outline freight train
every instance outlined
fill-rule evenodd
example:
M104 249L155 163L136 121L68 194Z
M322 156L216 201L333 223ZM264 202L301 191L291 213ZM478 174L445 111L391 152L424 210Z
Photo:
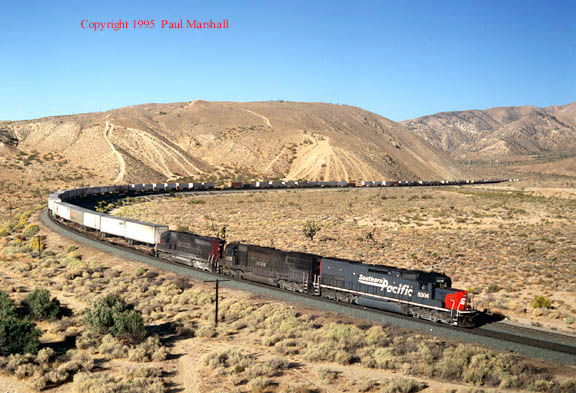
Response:
M48 201L49 214L54 218L83 231L91 232L101 237L113 237L125 240L128 244L146 248L156 257L193 268L275 286L283 289L362 306L397 312L419 318L464 327L472 327L478 312L472 308L466 291L452 288L450 277L441 273L402 269L389 266L366 264L360 262L239 243L227 243L222 239L168 230L167 226L109 215L77 206L74 202L83 198L116 195L141 195L181 191L204 191L216 189L212 183L137 184L114 186L82 188L62 191L51 194ZM315 187L349 187L358 185L350 182L287 182L272 184L268 182L247 183L235 182L224 189ZM362 182L360 186L396 186L425 184L399 184L402 182ZM444 183L439 184L471 184L497 182L501 179ZM437 182L426 182L431 186Z

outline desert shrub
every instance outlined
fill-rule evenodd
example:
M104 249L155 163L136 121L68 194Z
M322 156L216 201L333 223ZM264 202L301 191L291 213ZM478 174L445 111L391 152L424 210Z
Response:
M204 356L202 360L205 365L215 369L220 368L233 368L237 372L242 372L249 366L252 360L251 356L244 354L240 349L235 348L218 351L210 353Z
M338 378L340 373L337 371L331 370L327 368L320 368L317 372L317 374L320 380L325 383L331 383L337 380Z
M376 388L379 384L377 380L371 379L362 379L358 381L354 381L353 384L356 390L360 392L366 392L371 391Z
M119 313L115 316L114 325L111 330L112 334L125 340L134 343L140 342L146 337L146 332L141 314L135 310L126 310L123 312Z
M142 267L138 267L135 273L135 274L138 278L139 277L145 274L148 270L149 269Z
M92 330L85 330L76 340L76 347L79 349L86 349L93 348L97 347L100 342L100 335Z
M6 236L11 234L14 230L14 228L16 224L14 221L9 221L0 226L0 236Z
M535 297L531 303L532 308L548 308L546 309L552 308L552 301L551 299L541 295L539 295Z
M6 292L0 290L0 319L4 319L10 317L15 317L17 313L16 314L16 309L15 302L10 298Z
M436 364L435 374L443 378L450 380L457 380L461 379L463 370L469 363L469 361L474 352L471 346L467 345L459 345L456 347L452 347L446 348L442 357Z
M289 366L289 362L279 357L275 357L270 359L269 359L264 362L264 365L271 368L275 370L280 370L287 369Z
M314 220L307 220L302 229L302 233L305 234L303 235L313 241L316 234L321 230L321 226Z
M30 363L32 362L34 356L30 354L12 354L5 358L1 358L3 365L2 370L8 374L14 374L16 370L20 365Z
M91 356L84 352L78 352L74 353L72 357L72 361L74 361L78 364L79 364L81 370L88 371L90 371L95 367L94 360Z
M201 327L195 332L196 336L200 337L209 338L213 338L217 336L218 335L218 331L212 326L211 326L206 325Z
M385 393L413 393L418 392L426 388L428 386L425 384L411 379L393 378L387 380L383 382L381 387L380 392Z
M27 226L28 224L28 220L31 216L31 213L29 212L24 212L26 213L22 213L18 216L17 217L17 222L14 227L14 230L19 230Z
M44 348L37 353L36 358L36 362L39 364L48 364L50 360L54 355L55 351L51 348Z
M111 334L106 334L108 335L103 336L100 344L97 349L100 354L104 356L108 359L121 358L126 358L128 355L129 348Z
M373 357L376 368L389 369L394 369L397 367L396 362L396 357L393 352L392 348L377 348L373 353L372 357Z
M30 377L36 373L40 372L41 368L38 366L32 363L25 363L20 365L15 369L14 374L17 378L21 379Z
M44 242L37 237L34 236L29 239L28 244L28 251L37 252L45 249L46 246L45 246Z
M69 374L61 370L52 370L45 374L47 381L53 384L60 384L67 381L70 377Z
M121 393L162 393L166 391L160 377L160 373L152 369L136 369L131 371L126 371L119 375L103 374L102 373L96 374L81 372L75 375L72 386L73 392L80 393L106 393L110 392Z
M62 266L69 267L82 266L82 256L79 252L75 251L70 251L60 262Z
M277 374L277 370L271 367L261 364L256 364L249 367L245 370L245 377L249 380L262 376L272 377Z
M304 354L304 356L307 360L314 361L333 361L335 356L336 351L332 345L326 343L317 344L315 345L311 343Z
M391 340L388 334L380 324L373 326L365 332L365 339L367 344L379 346L380 347L387 346L390 344Z
M319 393L319 389L312 388L306 385L305 385L283 384L278 387L277 393Z
M47 387L48 381L48 379L40 372L35 374L34 374L30 380L29 381L29 386L36 391L40 391Z
M256 393L261 392L263 392L267 387L271 385L272 381L268 378L264 377L258 377L250 381L249 386L250 392Z
M27 319L21 320L14 317L0 318L0 356L5 356L10 354L23 353L36 353L39 345L39 338L42 334L35 324Z
M492 372L490 359L488 355L484 354L477 354L472 357L468 366L464 371L463 376L464 381L476 385L484 385L486 381Z
M30 237L35 235L39 232L40 228L36 225L32 224L28 224L24 229L22 235L25 237Z
M214 295L210 292L200 289L188 289L183 292L179 295L185 300L185 304L189 304L193 305L202 306L213 303L215 300Z
M89 328L100 334L105 334L110 333L116 337L131 343L137 343L142 341L146 335L144 322L140 313L134 309L132 305L128 305L124 300L115 295L107 295L96 301L93 306L85 311L85 321Z
M538 392L546 392L550 391L553 385L553 382L545 380L538 380L533 383L532 387L531 387L533 391Z
M23 300L22 305L33 320L42 320L55 319L61 312L60 302L55 298L50 299L50 292L45 289L36 289Z
M130 349L128 353L128 359L131 361L139 362L160 361L165 360L168 354L167 348L161 345L160 341L158 336L152 336L147 338L144 342Z

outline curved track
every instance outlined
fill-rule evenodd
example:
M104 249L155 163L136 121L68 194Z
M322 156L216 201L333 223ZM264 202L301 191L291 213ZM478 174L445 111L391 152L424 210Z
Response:
M324 299L286 291L252 282L227 277L231 281L221 284L226 287L248 291L270 298L298 303L308 307L337 313L373 322L398 326L445 338L449 338L481 345L494 349L515 352L530 357L539 358L570 365L576 365L576 337L526 328L517 328L511 325L493 324L469 330L412 318L407 316L335 302ZM202 280L213 279L220 276L155 258L133 249L97 239L85 233L75 231L56 221L44 211L41 214L41 221L50 229L72 240L100 250L134 261L147 264L164 270Z

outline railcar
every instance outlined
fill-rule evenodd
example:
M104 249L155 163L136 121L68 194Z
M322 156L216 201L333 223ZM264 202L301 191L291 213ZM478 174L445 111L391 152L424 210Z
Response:
M198 269L214 272L217 272L218 262L222 255L224 247L224 240L218 238L212 237L201 236L193 234L173 231L165 231L161 236L158 244L156 248L157 257L194 267Z
M177 190L178 186L178 184L176 183L165 183L164 186L164 190L167 192L173 192Z
M312 291L314 281L319 273L319 263L320 257L316 255L298 252L289 252L271 248L239 243L235 242L227 245L223 257L220 261L219 268L221 273L249 280L279 287L283 289L307 293Z

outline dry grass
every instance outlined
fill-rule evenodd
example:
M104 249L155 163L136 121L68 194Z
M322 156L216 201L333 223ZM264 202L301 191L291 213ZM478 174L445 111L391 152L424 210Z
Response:
M173 333L165 333L161 340L153 337L138 346L126 346L111 337L100 339L85 332L77 339L77 347L60 354L44 350L34 358L18 357L0 359L2 369L38 390L55 386L76 391L163 391L165 382L176 383L183 374L172 372L181 359L170 359L164 339L176 338L174 351L194 360L194 382L205 391L248 392L328 392L344 388L351 392L412 389L425 383L436 388L452 381L469 387L457 390L465 392L474 385L486 387L554 390L571 382L559 382L557 370L538 366L520 358L467 345L444 341L396 328L379 326L367 327L323 313L292 308L284 304L252 299L249 295L223 289L220 304L222 321L217 330L213 326L213 289L154 269L143 271L138 264L126 264L80 249L71 248L58 238L49 238L41 260L19 238L29 223L28 217L20 228L0 239L0 273L3 287L16 299L23 299L31 287L44 286L74 311L75 315L58 322L45 322L42 327L46 339L57 341L85 331L80 312L94 295L120 291L127 302L137 304L148 326L173 326ZM147 364L150 360L160 374L146 376ZM108 368L108 374L98 372L95 364ZM307 246L316 246L304 239L298 241ZM127 382L132 379L136 382L130 387ZM137 371L146 375L134 376Z

